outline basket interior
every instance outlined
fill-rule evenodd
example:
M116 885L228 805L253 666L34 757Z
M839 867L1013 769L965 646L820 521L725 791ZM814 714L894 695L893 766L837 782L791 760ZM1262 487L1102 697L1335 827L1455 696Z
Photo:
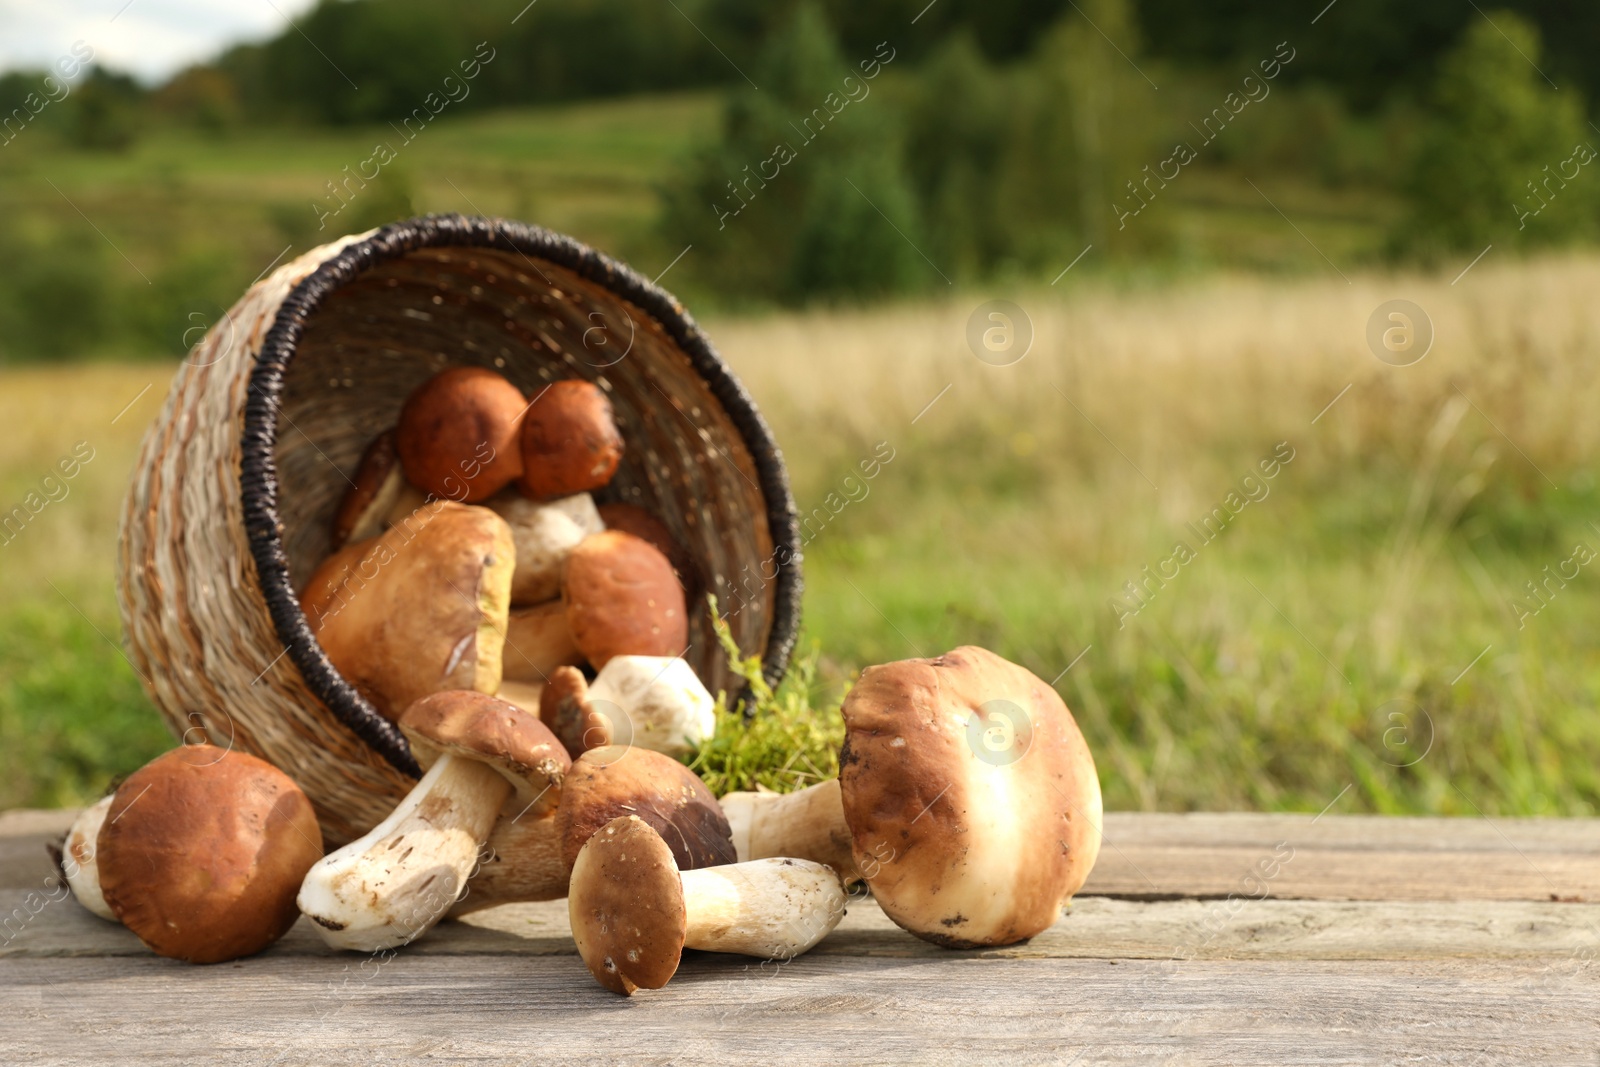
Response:
M490 367L505 375L530 398L551 381L577 377L596 382L610 397L627 450L612 484L595 494L597 502L632 502L659 516L696 561L707 589L722 595L738 587L744 606L729 619L744 654L763 654L774 615L775 586L750 577L771 573L774 542L757 468L743 437L687 355L652 316L622 297L557 264L513 251L481 247L427 247L372 267L334 290L308 319L284 378L276 451L282 542L296 591L329 551L329 524L369 441L394 425L403 402L415 387L442 368L459 364ZM704 603L691 603L687 658L711 690L739 688L716 641Z

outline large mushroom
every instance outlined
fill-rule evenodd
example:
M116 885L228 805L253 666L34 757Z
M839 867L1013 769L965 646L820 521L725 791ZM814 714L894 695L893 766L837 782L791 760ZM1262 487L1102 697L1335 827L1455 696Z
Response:
M314 633L334 666L380 713L393 720L414 701L434 692L466 688L492 694L499 689L515 555L510 527L491 510L439 500L423 507L406 523L335 553L312 575L301 601Z
M628 996L640 988L661 988L675 975L684 948L785 960L809 950L835 927L844 913L846 897L838 874L829 866L801 859L775 858L694 870L680 870L671 848L649 824L630 814L611 821L590 838L575 860L568 899L570 925L580 955L597 982L614 992Z
M667 840L679 868L694 869L732 863L737 859L726 818L715 798L698 777L674 759L643 749L619 745L589 750L573 761L563 783L560 802L552 816L501 819L488 840L487 857L469 883L469 893L454 910L457 914L500 903L557 899L565 895L576 855L597 829L622 815L637 814Z
M413 391L402 407L395 433L396 448L407 480L435 497L469 503L485 500L522 475L521 422L527 404L520 390L497 372L481 367L459 366L441 371Z
M844 873L859 872L890 919L915 935L946 947L1005 945L1030 938L1055 923L1062 907L1084 883L1097 857L1101 838L1101 796L1092 756L1069 710L1052 688L1030 672L978 647L962 647L934 659L915 659L868 668L843 704L846 733L837 780L791 794L735 793L723 798L741 860L787 854L829 863Z
M208 745L187 745L160 756L126 778L114 794L98 836L94 857L104 901L114 916L159 955L200 963L220 962L254 954L277 940L296 921L295 893L306 872L322 855L321 833L309 799L286 774L257 757Z
M572 754L611 744L633 745L679 758L712 736L715 730L715 702L687 662L679 657L623 656L612 657L591 684L575 668L563 667L553 672L541 698L540 716Z
M366 835L320 860L306 875L298 896L299 909L312 919L326 943L338 948L372 951L403 945L428 929L453 907L478 861L480 851L503 811L514 818L525 814L537 822L555 808L570 759L538 718L504 701L472 691L448 691L428 696L408 707L398 722L426 774L388 817Z

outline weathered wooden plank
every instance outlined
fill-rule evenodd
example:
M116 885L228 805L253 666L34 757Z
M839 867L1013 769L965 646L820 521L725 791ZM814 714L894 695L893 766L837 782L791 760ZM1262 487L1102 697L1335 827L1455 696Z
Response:
M1084 893L1140 899L1179 897L1269 896L1286 899L1369 900L1457 900L1600 901L1600 820L1271 815L1244 813L1209 814L1111 813L1105 817L1105 844Z
M1105 819L1105 846L1083 894L1143 899L1191 897L1268 896L1285 899L1406 900L1503 900L1600 902L1600 820L1441 818L1216 814L1109 813ZM0 887L34 888L51 874L43 843L65 831L71 812L10 812L0 814Z
M1600 906L1518 902L1365 902L1192 900L1141 902L1081 897L1054 927L1023 945L963 954L995 958L1294 959L1394 960L1405 959L1558 959L1600 953ZM91 916L72 901L12 891L0 891L0 957L146 957L148 953L126 929ZM406 955L573 955L564 901L492 908L440 926L400 952ZM943 959L950 953L904 933L870 899L852 901L840 926L813 951L827 955ZM376 961L328 949L304 919L266 955L271 958L337 956L359 969Z
M1600 1039L1600 983L1594 967L1503 962L1197 961L1173 966L1145 961L941 959L850 959L814 954L773 969L748 968L726 957L689 957L670 987L624 999L600 989L571 957L400 956L368 974L353 974L341 959L267 959L200 969L151 959L8 961L0 974L7 1011L0 1014L0 1043L10 1060L39 1064L120 1063L320 1064L541 1062L550 1064L737 1062L768 1064L866 1063L1147 1064L1593 1064Z

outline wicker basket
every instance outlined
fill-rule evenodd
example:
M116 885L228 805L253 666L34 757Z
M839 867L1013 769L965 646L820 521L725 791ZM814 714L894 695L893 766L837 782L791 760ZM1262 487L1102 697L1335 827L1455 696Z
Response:
M743 605L731 620L741 649L760 650L769 679L782 675L797 631L801 585L798 527L781 455L751 400L677 300L628 268L566 237L524 224L433 215L317 247L254 285L192 351L144 439L122 518L117 588L130 657L174 733L252 752L289 772L311 796L330 845L351 840L381 819L410 786L417 769L403 737L335 671L311 633L294 594L328 549L329 522L367 442L393 424L410 390L452 363L494 367L530 395L549 381L577 375L608 389L628 451L602 499L634 502L660 515L695 560L707 588ZM705 612L691 609L689 660L712 690L735 687Z

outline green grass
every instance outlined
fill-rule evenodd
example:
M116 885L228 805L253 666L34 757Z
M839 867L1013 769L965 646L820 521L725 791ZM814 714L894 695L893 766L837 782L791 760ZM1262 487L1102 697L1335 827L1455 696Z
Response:
M1091 740L1110 808L1318 810L1339 797L1339 811L1592 814L1600 804L1600 565L1587 567L1522 628L1507 602L1581 540L1598 550L1600 360L1600 259L1567 257L1518 264L1496 251L1454 287L1460 263L1436 276L1365 273L1351 268L1381 242L1384 205L1284 182L1264 189L1352 278L1347 285L1273 209L1200 170L1173 191L1175 224L1195 263L1247 263L1271 278L1222 277L1162 268L1114 280L1080 267L1054 288L1047 278L891 307L708 319L708 329L758 401L784 449L802 512L822 507L884 440L896 457L806 544L806 652L751 726L729 715L699 765L717 788L794 788L832 773L840 695L863 666L973 643L990 647L1056 684ZM81 439L98 450L69 495L0 551L0 807L85 801L171 743L121 653L112 578L117 514L141 430L159 409L169 367L108 361L139 350L118 344L97 365L0 371L0 511L19 501ZM333 172L368 153L375 130L206 138L160 133L113 158L65 151L38 129L0 153L0 207L23 227L86 227L52 181L144 270L219 248L224 266L205 275L229 301L290 240L276 205L302 212ZM652 275L680 251L652 246L653 184L717 119L712 97L692 96L480 115L436 125L402 154L422 210L486 210L543 222L625 255ZM1272 489L1122 628L1107 603L1279 440L1299 450ZM1422 302L1439 328L1434 352L1415 368L1387 368L1367 354L1361 334L1371 309L1396 294ZM979 365L963 341L972 308L995 296L1023 303L1038 330L1034 350L1013 368ZM143 291L130 266L105 249L107 261Z

